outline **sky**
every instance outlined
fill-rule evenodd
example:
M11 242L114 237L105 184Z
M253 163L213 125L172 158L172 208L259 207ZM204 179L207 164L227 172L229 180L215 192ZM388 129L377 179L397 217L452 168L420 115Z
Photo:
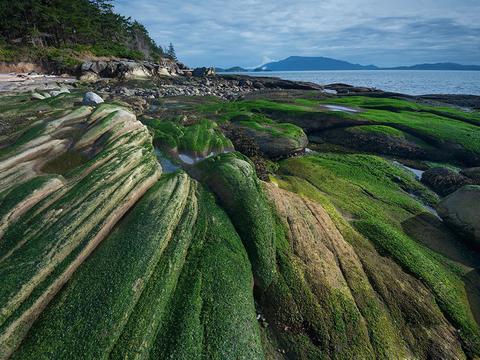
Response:
M480 64L480 0L267 0L246 0L240 1L200 0L114 0L116 12L135 19L144 24L157 44L165 46L172 42L181 61L191 67L206 66L229 67L233 66L254 67L291 56L325 56L366 65L388 66L409 65L429 62L455 62L465 64Z

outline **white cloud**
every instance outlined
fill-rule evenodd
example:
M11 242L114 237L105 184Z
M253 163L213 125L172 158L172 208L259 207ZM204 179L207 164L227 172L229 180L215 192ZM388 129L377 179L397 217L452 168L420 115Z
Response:
M161 2L117 0L116 5L117 10L144 23L156 41L163 45L173 42L181 59L191 66L209 65L224 66L240 65L252 67L267 60L283 58L292 55L330 56L361 63L374 63L380 65L392 65L431 61L453 61L467 63L480 63L480 49L478 42L480 31L476 18L480 10L480 1L473 0L298 0L294 2L285 0L248 0L241 2L235 1L205 0L201 2L191 0L181 1L165 0Z

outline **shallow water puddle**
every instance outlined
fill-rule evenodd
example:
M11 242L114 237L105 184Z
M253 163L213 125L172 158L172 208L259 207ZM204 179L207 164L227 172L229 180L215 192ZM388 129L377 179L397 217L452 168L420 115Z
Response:
M207 156L196 156L190 153L172 153L170 158L163 152L159 149L156 148L155 150L157 158L161 165L164 173L171 173L176 171L179 169L184 169L186 170L190 167L206 159L219 154L226 153L233 151L234 150L214 151L210 152Z
M157 149L155 149L155 151L157 158L159 162L162 167L162 172L166 174L175 172L181 168L180 166L174 163L163 154L164 153Z
M421 180L422 176L425 171L409 167L399 162L395 161L393 161L394 164L405 169L414 174L417 180Z
M322 93L329 94L337 95L338 91L337 93L337 90L329 89L324 89L323 88Z
M329 110L339 112L355 113L359 113L359 110L343 106L335 105L323 105L321 106Z
M222 153L226 153L230 152L230 150L226 150L222 152L217 152L213 151L208 154L209 155L203 156L196 156L189 154L183 153L179 153L178 156L179 160L183 163L187 165L193 165L201 161L211 157Z

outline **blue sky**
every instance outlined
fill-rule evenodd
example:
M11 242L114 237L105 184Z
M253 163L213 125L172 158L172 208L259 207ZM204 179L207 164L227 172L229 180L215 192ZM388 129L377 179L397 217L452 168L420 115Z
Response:
M164 0L160 1L138 0L115 0L116 10L143 23L158 44L167 45L170 41L174 43L179 58L189 66L216 66L227 67L236 65L254 67L273 60L279 60L292 55L332 57L357 63L384 66L406 65L428 62L457 62L467 64L480 64L480 0L287 0L247 0L241 1L199 0Z

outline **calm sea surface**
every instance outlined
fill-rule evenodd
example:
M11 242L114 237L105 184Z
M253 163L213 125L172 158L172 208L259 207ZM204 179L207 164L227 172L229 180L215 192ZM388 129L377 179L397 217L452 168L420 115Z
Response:
M320 84L343 83L359 86L374 87L382 90L414 95L433 94L465 94L480 95L480 71L391 71L387 70L381 71L310 71L288 72L257 72L241 73L252 76L265 76L278 77L288 80L306 81Z

